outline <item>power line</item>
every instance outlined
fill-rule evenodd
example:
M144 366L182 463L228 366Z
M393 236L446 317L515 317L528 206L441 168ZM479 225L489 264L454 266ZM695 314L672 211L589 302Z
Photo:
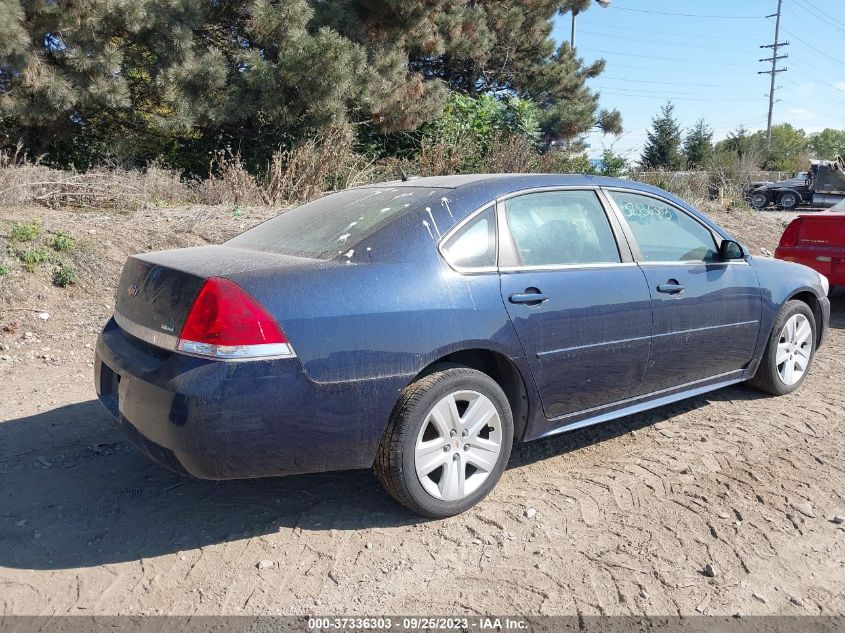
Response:
M697 18L720 19L740 19L757 20L762 16L737 16L715 15L692 14L682 13L668 12L639 9L624 7L615 7L615 10L619 10L642 13L670 16Z
M692 68L687 64L682 68L666 68L652 69L662 74L665 73L681 73L685 76L689 76L691 70L694 70L696 75L717 75L721 76L725 75L724 70L713 70L711 66L704 65L701 70L696 68ZM613 61L612 66L613 69L621 68L625 69L638 70L643 71L643 65L627 65L614 62ZM711 70L706 70L706 68L711 68Z
M687 48L692 48L711 51L715 50L713 46L691 44L687 42L680 41L668 40L661 38L659 42L660 46L677 46ZM648 43L653 45L657 43L653 39L614 35L613 40L627 40ZM748 48L725 47L718 45L718 51L725 51L748 52ZM578 33L586 33L596 35L606 35L600 31L595 31L588 29L581 28Z
M845 62L831 55L823 50L818 48L802 39L793 33L784 28L782 30L786 33L817 53L822 55L835 62L845 67Z
M695 82L689 83L677 82L655 81L643 80L601 75L596 80L607 79L617 81L635 83L663 85L666 86L681 86L704 87L730 88L734 87L739 88L748 88L749 84L707 84ZM613 68L617 68L617 64L613 64Z
M804 10L829 25L832 23L836 25L841 29L845 29L845 23L834 17L820 8L814 7L810 5L803 0L796 0Z
M714 95L713 91L704 90L704 91L687 92L681 91L671 91L671 94L690 95L705 95L705 94L713 96L759 96L759 92L720 92ZM639 88L617 87L610 86L608 89L615 90L662 94L666 96L670 92L666 90L652 90ZM599 77L598 80L606 79L608 78ZM601 88L601 86L596 86L597 88Z
M840 28L831 23L831 19L822 16L807 9L801 9L805 14L799 14L798 10L788 7L787 8L787 12L791 14L795 18L799 20L808 15L838 33L840 33Z
M665 60L666 56L656 56L636 54L620 51L612 51L583 47L579 47L579 51L585 50L588 51L606 54L621 55L628 57L634 57L648 59ZM714 60L719 64L725 66L725 65L734 66L747 66L747 63L729 62L718 60Z
M667 98L665 91L660 95L635 94L631 92L624 92L618 89L600 89L600 93L616 96L625 96L646 99L656 99L665 101ZM692 97L675 97L668 99L672 101L687 101L712 102L715 96ZM726 98L719 98L720 101L741 102L751 102L758 97L744 97L738 98L728 97Z
M595 23L587 21L588 26L596 26L603 29L621 30L627 32L633 31L663 36L666 34L665 30L645 29L601 23ZM736 41L736 37L730 36L702 35L690 33L673 33L686 38L703 39L708 41L719 40L725 40Z

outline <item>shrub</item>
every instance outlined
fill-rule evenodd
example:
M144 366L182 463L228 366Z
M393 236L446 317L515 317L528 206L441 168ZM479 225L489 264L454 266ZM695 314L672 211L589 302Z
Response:
M41 232L41 220L37 218L28 223L14 223L10 232L10 240L18 242L30 242L35 240Z
M38 265L49 260L50 256L49 252L43 247L38 247L19 252L19 258L28 272L34 272Z
M0 266L0 277L2 277L8 274L8 270L5 266L1 265Z
M53 235L49 242L50 247L59 252L66 252L70 251L74 248L75 242L73 238L64 231L60 231Z
M54 267L53 271L52 280L53 284L63 288L75 282L76 278L76 271L70 263L64 260L59 260Z

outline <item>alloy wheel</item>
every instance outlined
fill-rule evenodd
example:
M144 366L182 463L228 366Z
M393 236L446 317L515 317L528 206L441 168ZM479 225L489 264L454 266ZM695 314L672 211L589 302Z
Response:
M802 314L795 314L787 321L782 330L777 347L776 358L777 371L781 381L788 386L796 385L801 379L809 366L812 350L812 327L808 319Z
M493 402L484 395L475 391L463 390L448 394L435 404L427 416L419 432L415 446L414 463L418 479L428 494L443 501L456 501L464 498L478 489L496 467L502 448L502 429L499 414Z

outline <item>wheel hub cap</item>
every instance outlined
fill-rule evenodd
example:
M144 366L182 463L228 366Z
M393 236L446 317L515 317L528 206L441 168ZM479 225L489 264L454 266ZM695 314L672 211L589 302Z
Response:
M792 386L799 382L807 371L812 351L812 328L808 319L802 313L791 316L784 326L779 339L776 355L776 362L779 379L787 386Z
M459 500L471 494L481 486L495 467L501 452L502 432L498 411L492 401L482 394L474 391L464 390L449 394L436 403L426 417L417 438L414 455L414 463L418 479L426 491L433 497L447 501Z

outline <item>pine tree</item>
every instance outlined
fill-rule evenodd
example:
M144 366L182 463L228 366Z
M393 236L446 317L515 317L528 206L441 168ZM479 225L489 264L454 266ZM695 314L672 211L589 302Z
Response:
M670 100L661 109L660 113L652 119L652 129L647 134L647 142L640 160L642 167L649 169L658 169L677 170L683 167L683 158L680 149L682 135L680 125L674 116L674 105Z
M34 153L50 152L51 159L84 165L111 152L141 162L163 155L188 170L201 171L210 151L230 144L253 156L256 165L278 146L288 146L333 124L354 123L378 133L414 130L438 117L451 92L525 98L539 105L541 130L547 142L575 139L595 127L614 134L622 130L619 112L598 109L598 94L586 84L604 70L603 60L586 66L565 43L557 48L551 36L554 18L561 12L586 9L587 0L478 0L470 3L447 0L284 0L87 0L83 2L30 2L3 0L0 4L0 114L9 142L21 137Z
M702 117L698 120L696 124L686 135L683 146L683 154L685 158L687 167L691 169L700 168L704 166L712 155L713 151L712 138L713 140L713 131Z

